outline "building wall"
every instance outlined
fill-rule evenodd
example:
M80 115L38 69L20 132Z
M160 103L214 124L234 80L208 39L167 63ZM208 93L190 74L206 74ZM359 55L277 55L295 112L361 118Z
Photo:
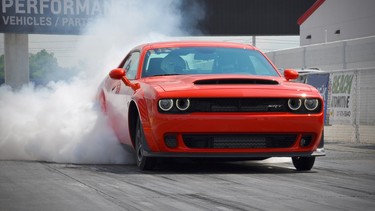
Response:
M375 67L375 36L361 38L334 42L324 44L320 44L305 46L298 48L275 51L265 53L278 68L293 68L297 69L304 68L318 68L322 70L340 70L358 68L369 68Z
M300 25L300 45L302 46L320 43L351 39L355 38L371 36L375 35L375 0L325 0L323 4L308 18ZM336 30L340 30L340 34L335 34ZM307 39L305 38L310 35L312 39Z
M346 109L331 103L333 100L329 97L326 100L327 110L326 116L330 122L325 127L325 140L330 141L343 141L365 143L374 143L375 129L375 114L374 110L375 102L375 27L375 0L325 0L300 26L300 43L301 47L297 48L265 53L275 64L279 68L318 68L329 73L330 82L327 88L328 92L328 97L332 95L332 85L339 83L343 83L342 78L334 76L346 75L345 76L354 76L350 97L351 104L349 113L342 116L340 112ZM306 40L307 35L312 37ZM337 93L334 95L340 95L343 93ZM340 33L335 33L338 29ZM313 77L314 74L308 76Z

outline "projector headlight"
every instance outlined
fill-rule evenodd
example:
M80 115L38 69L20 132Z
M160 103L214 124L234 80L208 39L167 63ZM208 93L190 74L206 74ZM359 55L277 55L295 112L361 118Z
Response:
M288 102L288 106L291 110L295 111L301 108L302 102L302 100L300 99L289 99Z
M177 99L176 102L176 106L180 111L184 111L188 109L190 106L190 100L188 99Z
M312 111L318 108L319 104L319 100L318 99L314 99L308 98L304 100L304 105L307 110Z
M173 105L173 100L171 99L160 99L158 103L160 109L164 111L168 111L172 109Z

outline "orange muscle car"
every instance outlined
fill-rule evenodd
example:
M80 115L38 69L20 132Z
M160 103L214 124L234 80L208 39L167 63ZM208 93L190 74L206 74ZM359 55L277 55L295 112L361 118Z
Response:
M260 159L272 157L291 157L296 170L310 170L314 165L315 157L324 155L323 128L323 101L318 91L311 85L289 82L299 76L295 70L286 69L283 76L265 55L253 46L238 43L218 42L182 41L184 42L164 42L145 44L136 47L129 52L117 68L111 71L99 87L98 98L102 109L108 117L113 128L121 143L135 153L137 164L141 170L152 170L160 157L172 157L250 159Z

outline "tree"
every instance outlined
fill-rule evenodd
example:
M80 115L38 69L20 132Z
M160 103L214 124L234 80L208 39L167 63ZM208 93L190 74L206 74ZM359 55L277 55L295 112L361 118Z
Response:
M37 85L42 85L46 84L50 81L68 80L78 73L77 68L63 68L58 65L58 62L53 53L49 53L44 49L34 54L29 54L29 62L30 80ZM0 55L0 84L4 84L4 55Z
M43 85L51 81L68 80L72 78L72 77L78 73L77 68L65 68L58 66L58 62L53 53L49 53L44 49L34 54L30 54L29 60L30 70L30 80L34 82L37 85Z
M29 58L30 80L37 85L44 85L51 81L68 80L74 76L78 72L76 67L70 68L64 68L60 67L54 54L53 53L49 53L44 49L34 54L29 54ZM0 85L5 82L4 77L4 55L0 55Z
M58 63L56 58L55 58L53 53L49 53L44 49L39 52L35 54L30 54L29 59L29 63L30 79L32 80L37 79L41 79L43 78L48 80L51 74L51 72L55 72L59 68Z
M57 59L55 58L53 53L49 53L44 49L34 54L30 54L29 58L29 62L30 80L37 84L37 85L41 84L45 84L49 82L50 81L54 81L58 80L58 77L56 77L59 73L61 69L58 64Z

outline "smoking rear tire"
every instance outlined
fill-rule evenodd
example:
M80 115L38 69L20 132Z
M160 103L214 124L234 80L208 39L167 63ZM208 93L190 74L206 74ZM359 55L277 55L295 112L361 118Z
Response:
M136 154L137 166L138 166L140 170L152 170L155 168L156 164L156 158L144 156L144 146L145 142L146 142L142 125L142 124L139 118L137 121L136 132L135 142L136 148Z
M292 157L292 160L293 164L297 171L307 171L311 170L313 166L315 161L315 157Z

